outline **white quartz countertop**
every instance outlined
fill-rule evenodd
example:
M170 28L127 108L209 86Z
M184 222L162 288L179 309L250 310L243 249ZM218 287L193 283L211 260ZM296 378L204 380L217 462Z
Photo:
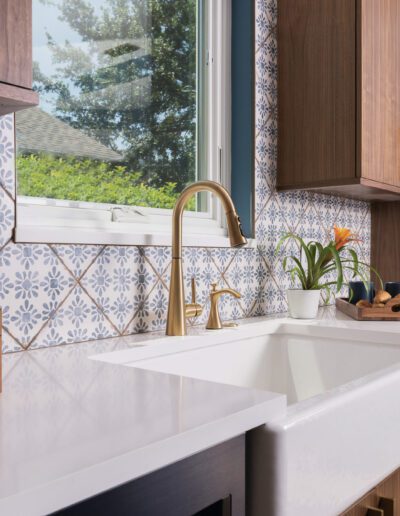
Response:
M145 345L152 336L148 334L115 339L36 350L3 356L3 392L0 396L0 516L30 516L50 513L155 470L236 436L282 414L286 406L285 397L277 394L214 383L117 365L90 359L91 355Z
M166 344L170 353L198 345L178 338L163 338L163 334L144 334L127 337L47 348L3 356L3 392L0 396L0 516L33 516L47 514L151 472L241 434L264 423L282 417L286 412L286 397L280 394L227 385L124 366L134 347L136 357L152 357ZM328 307L320 311L319 319L311 321L294 321L283 316L262 317L241 321L238 332L246 338L257 332L257 325L268 323L270 328L284 326L289 332L291 324L304 325L305 335L308 331L321 336L338 334L350 339L357 336L361 329L366 336L380 335L393 344L399 344L400 323L394 322L356 322ZM196 338L208 338L205 330L193 330ZM213 332L213 339L225 338L223 332ZM101 355L112 361L102 361Z

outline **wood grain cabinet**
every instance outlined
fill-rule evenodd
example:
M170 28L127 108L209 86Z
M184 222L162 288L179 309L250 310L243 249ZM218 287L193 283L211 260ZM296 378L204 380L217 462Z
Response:
M38 104L38 95L32 89L32 0L0 0L0 115L2 115L30 107Z
M400 516L400 470L397 470L380 484L369 492L360 500L354 505L342 514L341 516Z
M400 189L400 0L278 0L278 174L277 185L279 190L306 189L372 200L399 200Z

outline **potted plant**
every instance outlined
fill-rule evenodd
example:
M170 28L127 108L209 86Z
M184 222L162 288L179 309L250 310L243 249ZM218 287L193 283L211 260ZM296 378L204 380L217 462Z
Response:
M348 229L334 226L334 239L325 246L316 241L305 242L300 236L290 232L283 235L279 241L276 250L277 254L286 240L294 240L299 246L299 256L284 256L282 264L284 271L290 274L293 284L297 283L300 287L287 289L287 294L290 317L308 319L316 317L322 291L325 295L325 304L329 301L334 288L338 293L345 283L344 276L344 271L349 271L354 279L357 275L364 283L365 287L369 290L369 283L367 279L370 269L374 270L371 266L359 260L356 251L350 244L360 240Z

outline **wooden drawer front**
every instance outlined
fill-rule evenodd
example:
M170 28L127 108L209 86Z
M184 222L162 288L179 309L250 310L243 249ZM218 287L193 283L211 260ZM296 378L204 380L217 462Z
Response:
M396 470L393 474L388 477L380 484L368 493L353 506L344 512L341 516L400 516L400 470Z

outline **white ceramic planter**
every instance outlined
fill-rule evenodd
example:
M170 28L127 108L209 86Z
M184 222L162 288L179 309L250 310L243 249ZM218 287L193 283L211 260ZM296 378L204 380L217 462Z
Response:
M289 289L287 291L289 313L292 318L301 319L314 319L317 315L321 290L311 290Z

